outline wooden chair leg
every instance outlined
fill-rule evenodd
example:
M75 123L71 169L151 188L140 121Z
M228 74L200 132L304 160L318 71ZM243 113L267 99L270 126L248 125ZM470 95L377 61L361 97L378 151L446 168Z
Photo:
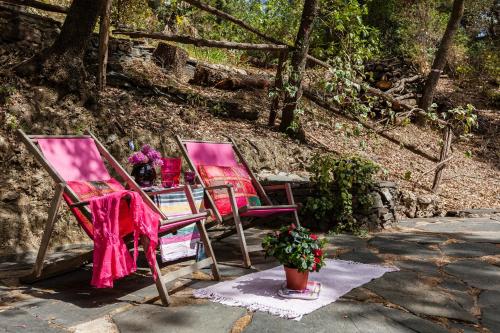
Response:
M196 225L200 233L201 238L205 248L205 250L209 257L212 258L213 262L211 265L211 268L214 279L215 280L219 281L220 279L220 274L218 266L214 252L207 232L203 222L199 221L196 224Z
M214 280L220 280L220 274L217 263L215 255L207 232L205 227L204 222L198 221L196 225L200 233L201 239L204 245L206 251L210 258L212 258L213 263L211 264L211 268ZM198 208L195 203L193 193L190 185L186 183L185 188L185 194L193 214L198 214Z
M244 232L243 226L239 215L238 208L233 188L232 187L228 190L230 199L231 206L233 213L236 231L238 235L241 249L243 257L243 263L246 268L251 268L251 263L245 237Z
M161 301L164 306L169 306L170 303L171 305L171 300L165 283L159 266L157 260L154 267L149 266L153 275L154 275L156 271L157 277L157 278L155 282ZM149 241L150 240L145 237L141 237L141 243L145 254L149 246Z
M291 187L290 183L286 183L285 185L285 189L288 202L291 205L295 205L295 203ZM300 227L300 223L297 210L296 209L293 213L294 215L294 219L298 227L299 225Z
M49 210L48 217L45 227L40 246L34 266L33 270L33 274L35 278L40 277L43 267L45 258L50 239L53 232L55 222L57 218L57 214L60 206L64 191L65 187L64 183L58 183L56 186L54 197L52 198Z

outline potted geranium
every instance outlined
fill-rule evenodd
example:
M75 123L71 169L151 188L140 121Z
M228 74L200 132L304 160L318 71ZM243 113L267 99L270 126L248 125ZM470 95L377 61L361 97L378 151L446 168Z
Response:
M129 163L133 165L133 168L131 174L134 178L138 185L142 187L146 187L153 186L156 175L155 167L161 167L163 164L162 158L160 153L147 144L142 146L141 150L133 153L128 159Z
M304 290L307 285L309 272L318 272L325 264L324 260L325 254L323 249L326 244L326 239L319 239L317 235L311 234L309 230L303 227L292 224L291 226L284 226L278 231L269 234L264 237L262 244L266 257L271 256L275 257L284 266L287 284L287 289L298 290Z

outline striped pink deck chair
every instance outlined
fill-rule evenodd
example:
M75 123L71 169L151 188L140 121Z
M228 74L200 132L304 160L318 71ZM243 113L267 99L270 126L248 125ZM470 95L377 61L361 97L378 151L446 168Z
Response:
M207 258L180 269L169 274L162 275L158 264L154 267L150 267L152 272L158 274L156 284L162 303L167 306L170 302L166 284L174 279L205 267L210 266L215 280L220 280L218 267L204 223L207 217L207 211L200 212L194 201L191 187L175 188L146 194L97 139L93 134L74 136L61 136L27 135L20 129L18 133L28 149L49 174L56 184L56 190L49 209L48 218L31 277L27 280L35 280L40 278L44 269L44 261L58 211L62 201L64 199L80 225L90 238L93 238L92 214L88 206L88 200L93 197L105 195L112 192L125 189L119 181L111 177L105 162L121 179L130 189L139 193L145 203L155 211L161 218L158 232L159 236L173 232L187 225L195 223L199 231L207 254ZM170 217L157 207L149 196L173 191L184 191L189 202L192 213L181 216ZM148 240L144 238L141 242L144 249L148 247ZM121 236L126 236L131 230L120 230ZM57 267L50 267L51 275L57 272Z
M234 221L235 227L219 236L215 239L221 239L237 233L239 237L244 265L250 268L251 262L244 234L244 229L250 228L266 220L262 218L285 214L291 214L296 224L300 224L290 184L262 186L258 181L246 162L234 141L226 142L213 142L189 140L184 140L177 136L176 140L191 169L195 172L197 181L206 189L206 200L213 209L216 220L220 223L228 220ZM265 190L271 191L284 190L288 201L288 205L273 205ZM243 224L242 219L248 222Z

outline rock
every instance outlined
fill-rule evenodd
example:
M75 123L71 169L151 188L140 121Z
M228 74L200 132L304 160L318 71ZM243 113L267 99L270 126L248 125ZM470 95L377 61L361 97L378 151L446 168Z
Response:
M0 201L13 201L18 199L19 197L19 193L15 191L6 191L0 193Z
M425 246L415 243L396 240L392 240L388 241L387 238L382 237L377 235L369 241L370 246L372 246L378 249L380 253L392 254L405 256L430 257L436 257L441 255L437 250L434 250L429 247Z
M39 87L34 87L33 90L35 92L35 96L34 97L37 102L38 103L40 108L48 107L54 105L58 100L58 94L56 91L44 86L37 86Z
M367 249L354 249L353 251L341 254L338 258L344 260L358 262L368 264L378 264L383 263L383 259L379 258L376 254Z
M188 108L182 108L179 114L182 119L182 120L188 124L194 125L195 124L199 121L199 118L196 111L192 109Z
M106 139L106 143L110 144L114 142L119 139L117 135L116 134L113 134L109 135Z
M481 309L482 313L481 319L481 323L492 332L500 332L500 319L498 313L500 306L500 291L493 291L487 290L482 292L479 296L479 305Z
M398 309L391 309L379 304L366 303L343 300L339 300L332 304L323 307L305 316L299 321L279 319L275 316L260 312L255 313L251 322L243 332L248 333L296 332L316 332L320 333L331 332L354 333L364 332L377 333L397 333L408 332L431 333L450 333L446 329L431 321L420 318L414 315Z
M0 313L0 320L2 323L2 331L7 332L18 332L22 331L28 333L40 332L55 333L61 332L62 333L67 332L67 329L59 328L47 321L36 317L31 315L26 311L22 309L18 308L8 308Z
M413 192L405 190L404 189L401 193L400 197L400 201L402 205L402 209L403 213L404 214L408 217L412 218L416 216L415 215L417 210L417 196Z
M394 215L391 213L387 213L383 215L382 214L381 219L386 222L390 221L394 221L395 219Z
M455 319L476 324L477 320L473 315L462 308L454 297L444 292L439 291L435 288L423 283L415 272L409 272L401 271L386 274L381 278L372 281L364 286L366 288L381 296L392 303L397 304L416 314L441 317L451 319ZM473 297L469 296L471 303Z
M382 199L379 193L375 192L374 191L371 195L372 201L372 207L376 208L380 208L384 207L384 205L382 201Z
M406 260L402 261L397 261L394 265L403 270L408 270L413 271L419 274L422 274L428 276L439 276L438 267L437 265L433 263L428 261L418 260Z
M465 258L486 256L493 255L500 255L500 248L490 243L454 243L441 246L441 249L446 256L457 257L461 257Z
M392 202L393 198L388 188L382 188L380 191L383 197L386 202Z
M9 148L9 144L5 137L1 136L0 137L0 151L2 152L6 152Z
M171 332L184 333L193 332L193 328L198 328L204 332L230 332L235 321L246 314L246 309L239 307L231 307L211 302L203 304L194 304L187 306L177 306L163 307L145 304L128 311L113 316L113 320L117 326L120 332ZM165 324L169 327L165 331Z
M153 58L155 63L173 73L177 76L181 76L186 65L188 58L188 53L183 49L177 46L168 43L160 42L156 48L153 53Z
M474 287L487 290L500 290L500 267L489 264L485 262L474 260L462 260L446 265L444 269L446 273L457 277Z
M432 203L435 199L433 196L429 195L420 195L422 196L418 196L417 201L419 204L424 205L428 205Z

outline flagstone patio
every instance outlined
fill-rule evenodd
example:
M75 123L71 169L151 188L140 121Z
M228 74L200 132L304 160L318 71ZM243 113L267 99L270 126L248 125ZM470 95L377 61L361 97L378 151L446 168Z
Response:
M366 263L389 264L400 268L400 272L393 272L351 291L338 301L305 316L300 322L282 319L262 312L253 313L244 309L192 298L192 290L212 284L207 271L174 283L173 305L167 308L158 305L156 289L150 278L142 278L149 272L145 269L116 283L116 288L107 290L96 290L89 287L91 267L85 267L77 271L30 285L18 285L14 279L0 283L0 332L200 332L323 332L384 332L500 332L500 217L480 218L433 218L402 221L397 229L375 234L365 239L349 235L330 236L329 256ZM276 262L264 258L261 252L252 252L254 270L248 270L237 267L240 258L236 238L214 243L224 279L231 279L241 275L275 266ZM264 230L251 230L247 241L256 250Z

